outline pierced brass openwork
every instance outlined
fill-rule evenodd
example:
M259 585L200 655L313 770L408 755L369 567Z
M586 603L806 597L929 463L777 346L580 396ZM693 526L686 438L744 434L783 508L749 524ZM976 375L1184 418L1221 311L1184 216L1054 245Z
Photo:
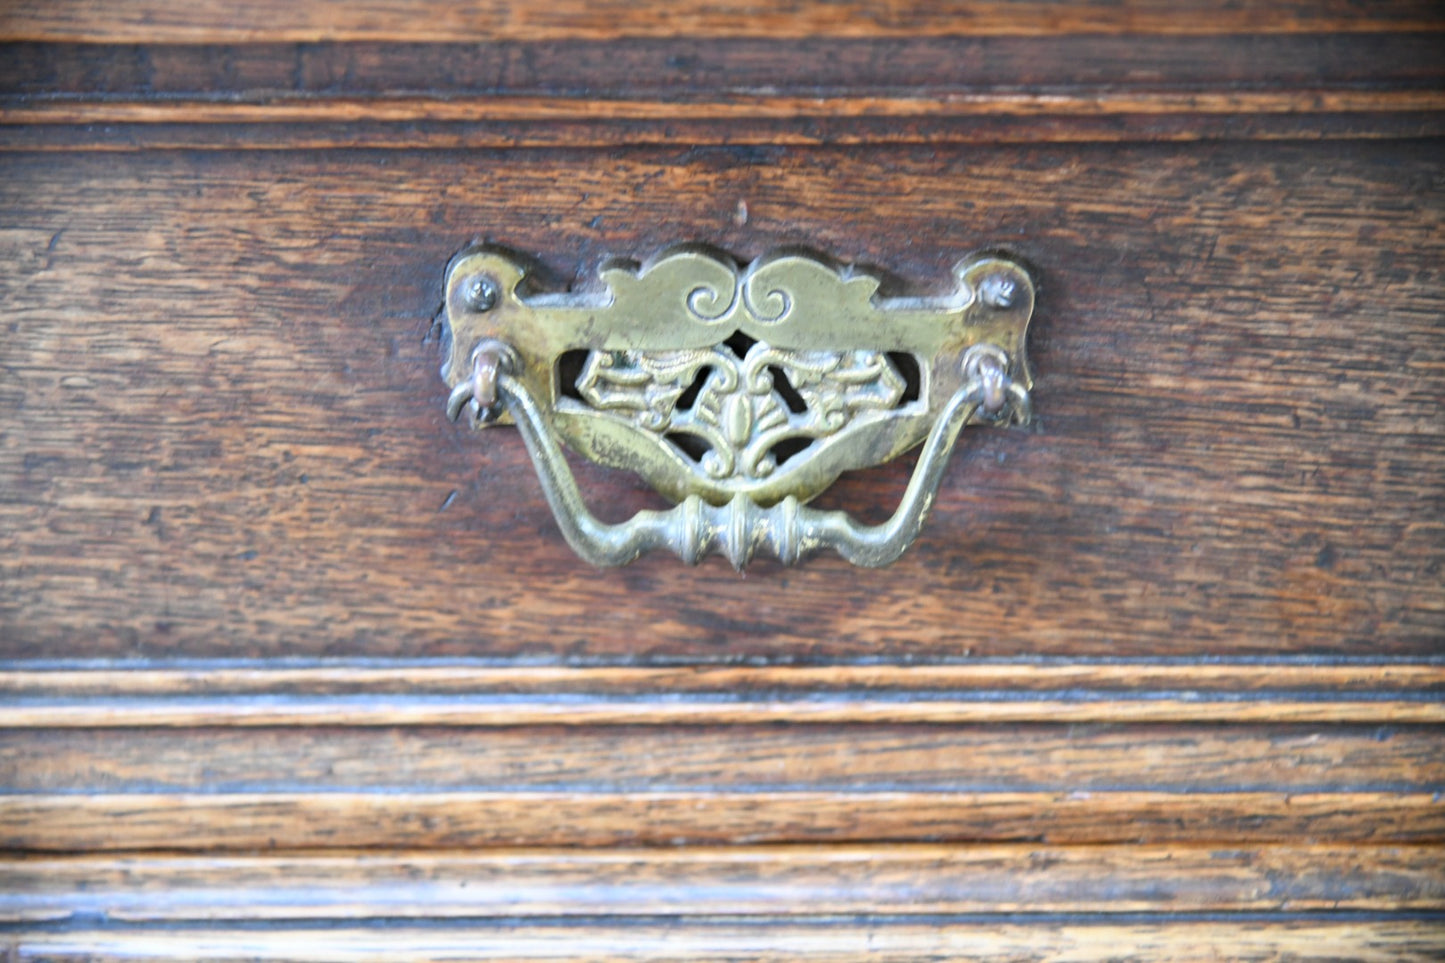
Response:
M967 424L1027 423L1031 415L1025 336L1034 303L1033 283L1023 266L999 255L973 258L957 265L953 290L939 297L881 297L880 278L857 267L841 267L798 252L779 252L745 265L700 248L675 248L642 265L618 261L602 268L598 291L559 293L536 290L523 262L501 250L485 248L468 251L452 262L446 285L448 415L454 419L466 411L474 427L510 422L519 428L563 535L581 556L596 565L623 565L650 548L667 546L691 564L716 551L740 568L765 547L787 564L826 546L858 565L879 566L894 561L915 538L934 498L959 432ZM889 521L873 527L805 505L843 472L886 462L921 443L925 445L901 503ZM668 512L645 511L618 525L600 522L588 510L558 440L595 462L634 471L678 504Z

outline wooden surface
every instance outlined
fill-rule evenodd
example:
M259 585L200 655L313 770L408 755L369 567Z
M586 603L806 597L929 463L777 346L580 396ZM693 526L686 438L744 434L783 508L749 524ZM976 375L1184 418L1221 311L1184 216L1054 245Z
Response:
M971 92L1140 94L1202 91L1281 98L1306 90L1382 93L1437 90L1445 68L1437 55L1445 22L1430 30L1395 29L1357 33L1257 31L1220 35L1138 34L948 35L927 31L893 37L812 35L806 38L686 36L659 39L597 40L578 36L525 42L451 39L423 44L387 38L354 42L160 42L153 36L127 46L20 40L0 30L0 90L11 105L43 97L78 101L150 99L157 108L166 99L263 104L307 100L547 96L605 107L618 98L645 96L671 102L741 94L889 96L918 102Z
M980 923L971 919L892 924L832 920L816 924L744 925L717 923L623 927L613 924L568 926L314 928L193 928L183 931L77 929L59 933L19 931L14 958L27 961L280 961L331 963L384 960L429 961L487 960L637 961L793 963L797 961L915 963L919 960L960 959L990 963L1043 960L1077 963L1136 963L1161 960L1212 963L1222 958L1244 962L1361 960L1397 961L1438 959L1441 943L1438 923L1369 919L1286 923L1225 915L1209 921L1148 918L1123 924L1051 919Z
M1292 13L1273 10L1270 31L1243 27L1251 11L1235 6L1204 21L1162 20L1155 32L1110 33L1108 15L1129 12L1100 6L1093 20L1103 32L1072 32L1063 25L1043 28L1025 4L997 8L1014 26L999 33L940 30L923 23L892 33L809 30L801 39L777 28L720 35L682 18L677 36L600 38L583 29L481 37L464 43L460 32L423 44L405 34L354 42L300 42L277 28L247 43L232 35L177 41L152 31L143 42L124 46L21 40L0 29L0 147L58 151L180 148L478 148L616 146L644 144L793 146L823 144L1180 141L1221 138L1320 139L1440 136L1444 132L1445 24L1412 24L1375 5L1384 21L1351 20L1360 30L1337 32L1324 7L1307 5L1297 11L1326 18L1304 33L1289 28ZM768 23L811 12L848 18L843 7L777 9ZM1220 35L1170 31L1168 23L1206 23Z
M699 36L703 37L772 36L787 38L950 34L985 35L1166 33L1197 34L1300 32L1366 32L1395 29L1440 29L1445 17L1430 0L1392 0L1367 4L1344 0L1251 0L1222 6L1198 0L1084 0L1067 4L1007 0L954 5L905 0L853 0L780 4L746 0L721 3L693 0L662 4L629 3L622 0L555 0L534 6L490 0L465 4L428 0L318 0L309 3L257 0L239 4L216 0L195 0L182 8L159 0L14 0L5 6L0 36L17 39L116 43L293 40L343 40L456 41Z
M0 6L0 942L8 960L1424 960L1445 957L1445 61L1445 19L1437 3L671 3L197 2L21 0ZM608 573L583 568L560 538L515 433L476 434L445 422L436 324L446 261L477 238L538 258L555 284L585 283L602 260L703 240L748 259L789 244L879 267L903 290L938 291L966 253L1001 248L1034 267L1041 291L1030 343L1038 421L1026 431L969 431L919 542L892 568L862 574L831 557L734 573L719 559L691 569L660 555ZM819 502L877 521L901 496L907 462L845 478ZM635 478L579 464L591 503L614 520L659 501Z
M1445 252L1439 144L1348 141L1330 147L1260 143L722 151L273 153L4 155L6 338L0 348L7 443L0 450L0 655L10 658L486 657L557 661L891 660L1039 656L1437 656L1445 622L1445 461L1439 265ZM607 573L580 568L556 530L519 439L504 430L480 437L445 422L433 324L445 261L474 235L541 252L563 277L624 249L645 254L680 238L706 237L746 257L804 241L936 288L954 260L978 243L999 243L1038 267L1042 293L1033 331L1039 422L1028 431L972 431L957 453L923 537L897 565L864 577L826 556L790 572L762 562L740 578L718 559L691 570L660 554ZM841 481L822 501L874 518L898 500L909 465L897 464ZM584 466L582 485L613 518L654 501L636 479Z
M1278 909L1376 911L1445 910L1445 870L1434 847L1369 846L1347 851L1317 846L1279 846L1223 851L1206 847L856 846L650 850L512 850L386 854L340 852L272 857L177 856L28 858L0 863L0 921L53 922L101 914L125 921L307 920L426 917L437 918L695 915L770 917L799 902L825 914L906 914L1141 912L1258 912ZM425 903L412 899L412 887L426 892Z
M823 145L1153 142L1188 142L1226 137L1265 140L1333 141L1343 139L1440 137L1445 131L1445 95L1435 92L1343 93L1313 90L1288 96L1183 94L969 95L927 102L870 98L797 98L745 95L699 102L636 100L605 105L568 99L499 99L394 101L379 105L351 100L265 105L172 102L159 105L136 102L47 103L0 109L10 148L51 152L195 149L201 150L396 149L596 148L641 143L675 145L684 150L705 147L774 149Z
M1145 661L1082 662L1060 660L907 666L747 667L723 666L582 668L525 666L492 667L458 662L168 669L12 669L0 674L0 726L17 728L250 727L295 725L374 726L669 725L804 723L1343 723L1390 725L1445 722L1440 693L1445 687L1445 667L1427 663L1353 663L1174 664Z
M0 774L13 794L0 801L0 838L9 848L66 851L147 847L244 850L257 847L526 845L877 839L1093 842L1246 840L1284 844L1304 838L1424 843L1445 841L1439 726L1307 724L866 724L860 719L805 725L672 723L590 726L586 709L568 726L471 727L445 724L447 705L430 721L388 714L381 699L336 725L351 700L341 699L329 721L278 720L269 725L236 724L224 713L190 719L187 726L16 728L0 741Z

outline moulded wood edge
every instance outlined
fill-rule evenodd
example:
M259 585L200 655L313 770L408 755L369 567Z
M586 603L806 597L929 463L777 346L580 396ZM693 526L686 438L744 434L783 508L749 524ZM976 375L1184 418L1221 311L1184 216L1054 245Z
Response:
M592 701L469 697L284 697L247 696L213 699L70 700L47 702L16 702L0 706L0 728L60 728L328 726L365 727L395 726L660 725L954 723L1150 723L1173 722L1389 724L1445 724L1445 702L1430 700L1374 699L1370 700L1181 698L1029 698L1027 693L1004 693L1001 698L971 701L953 699L885 700L848 698L775 700L759 699L681 702L642 698Z
M176 851L380 847L446 848L509 845L592 846L856 841L1047 842L1053 844L1208 842L1242 843L1315 841L1419 844L1445 842L1445 796L1430 792L1308 792L1010 791L988 792L866 791L769 791L749 792L677 791L641 792L522 791L257 793L23 794L0 796L0 848L23 851L67 852L172 849Z
M99 919L130 923L199 921L618 916L800 916L862 913L895 914L1387 911L1445 910L1445 848L1414 846L1275 846L1230 848L1179 846L847 845L669 849L291 853L272 856L144 855L33 858L0 860L0 923Z
M23 697L190 695L393 692L438 693L491 692L517 694L553 692L623 694L669 692L910 692L1067 690L1081 692L1173 690L1280 693L1287 700L1295 692L1359 692L1432 691L1445 700L1445 662L1298 661L1284 662L1173 661L1140 659L1103 661L1071 660L952 663L743 666L704 663L669 666L555 666L469 664L444 660L329 663L300 666L271 663L199 665L32 666L15 661L0 669L0 695Z
M628 3L622 0L552 0L541 14L536 8L493 2L465 4L387 0L318 0L305 4L258 0L239 6L214 0L195 0L181 9L163 0L136 0L122 5L98 0L22 1L10 4L0 35L6 38L100 42L294 41L311 42L381 38L407 42L648 37L772 36L781 38L916 35L922 33L971 35L1148 34L1288 33L1302 31L1360 32L1434 28L1442 24L1438 9L1416 0L1361 5L1343 0L1318 0L1312 3L1248 2L1222 6L1194 1L1060 4L980 2L963 7L903 1L786 4L681 0L664 5Z
M1433 136L1445 129L1445 94L1429 90L1286 90L1262 92L970 94L912 98L757 96L695 101L624 98L592 101L555 97L296 98L259 102L176 100L13 99L0 105L5 150L273 149L412 148L553 148L676 143L791 146L884 144L1187 141L1207 139L1339 139Z
M1143 960L1203 961L1418 960L1436 958L1445 948L1445 935L1438 921L1378 919L1327 921L1227 919L1218 921L1060 922L945 921L904 924L839 919L813 925L714 924L626 926L608 923L561 927L517 925L422 928L400 926L270 930L210 928L168 932L89 929L53 933L14 931L3 937L18 960L309 960L318 963L349 963L380 958L402 960L738 961L910 961L937 958L966 958L977 961L1098 963Z
M204 124L452 121L457 122L518 121L738 120L883 117L900 118L990 115L1035 117L1044 116L1142 114L1264 114L1361 113L1445 110L1445 92L1430 90L1295 89L1274 91L1105 91L1030 93L950 93L931 97L738 95L698 100L619 97L602 100L529 96L475 97L274 98L261 102L202 100L126 100L71 98L14 101L0 106L0 124L71 124L168 123Z
M1352 665L1113 664L910 666L598 668L456 666L452 665L69 669L0 671L0 726L34 728L158 726L394 725L649 725L793 722L838 724L857 723L1158 722L1445 723L1445 666L1432 664Z

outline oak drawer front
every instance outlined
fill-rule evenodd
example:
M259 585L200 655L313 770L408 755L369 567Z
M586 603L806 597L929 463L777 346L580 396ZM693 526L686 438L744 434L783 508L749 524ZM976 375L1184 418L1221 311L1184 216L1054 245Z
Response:
M1445 548L1440 435L1440 178L1437 144L1346 142L1329 145L1256 144L670 151L135 154L9 157L5 205L12 213L6 520L3 654L11 658L474 657L597 661L1117 656L1434 656L1445 620L1438 574ZM1042 288L1029 350L1038 371L1036 426L964 437L923 538L897 565L863 577L822 556L791 572L761 564L741 579L716 560L693 570L659 557L606 573L579 564L557 535L519 440L507 428L482 435L445 423L434 326L442 267L473 235L544 255L554 271L586 273L606 254L652 252L679 238L705 237L745 256L804 241L938 290L954 259L973 246L1003 246L1037 268ZM879 516L897 503L907 464L848 475L819 502ZM634 478L582 465L585 488L618 519L656 500Z
M1438 14L1414 5L1230 7L1189 30L1149 4L975 8L946 23L930 5L792 5L724 29L712 5L566 7L548 24L512 9L412 11L390 3L116 12L67 1L16 7L0 38L0 849L0 939L21 958L1048 959L1418 959L1439 955L1445 899L1445 322L1445 108ZM885 272L894 293L942 294L964 256L996 251L1027 264L1039 289L1028 341L1035 419L1027 428L964 433L919 540L892 566L865 572L823 553L789 569L761 556L741 575L717 557L691 568L663 551L611 571L587 567L561 538L519 436L447 421L439 320L447 262L479 240L536 260L551 290L588 285L604 261L701 241L745 261L792 247ZM897 506L913 465L907 459L844 476L814 504L878 522ZM596 513L613 522L666 503L638 478L577 459L572 464Z

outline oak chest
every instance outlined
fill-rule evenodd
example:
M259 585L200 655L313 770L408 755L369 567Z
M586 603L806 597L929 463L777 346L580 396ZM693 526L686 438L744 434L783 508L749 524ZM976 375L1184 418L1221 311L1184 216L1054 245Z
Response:
M245 4L20 0L0 8L0 938L14 959L1433 959L1445 951L1445 89L1445 19L1433 3L702 3L445 4L422 0ZM1029 424L965 429L919 536L897 562L867 570L825 551L788 566L761 556L740 573L716 557L691 567L664 550L599 570L568 547L517 430L449 421L441 362L455 335L447 266L468 251L497 250L527 262L532 303L596 296L616 258L648 263L680 243L740 266L787 252L879 279L889 304L945 303L960 260L1006 257L1031 283ZM810 505L875 525L904 498L916 455L843 475ZM571 455L567 466L605 523L670 504L639 476ZM928 359L898 382L898 405L928 394Z

